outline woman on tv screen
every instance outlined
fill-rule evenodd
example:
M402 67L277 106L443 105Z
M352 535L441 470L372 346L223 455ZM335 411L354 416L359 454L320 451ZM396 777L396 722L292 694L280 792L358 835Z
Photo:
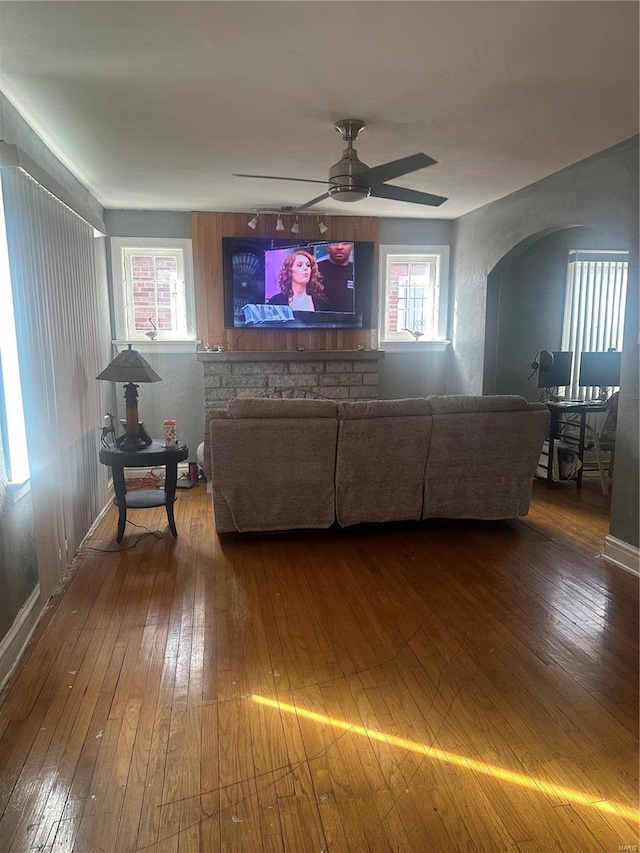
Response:
M288 305L293 311L328 311L327 301L317 263L313 254L300 250L294 252L286 257L278 275L278 281L280 292L268 300L269 304L276 305Z

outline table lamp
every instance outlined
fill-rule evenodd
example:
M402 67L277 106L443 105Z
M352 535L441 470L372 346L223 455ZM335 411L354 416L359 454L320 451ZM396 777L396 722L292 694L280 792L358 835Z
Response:
M144 358L129 344L127 349L118 354L102 372L95 379L124 383L126 407L126 432L124 438L118 441L118 448L128 451L138 451L144 449L148 444L141 435L138 414L138 384L142 383L162 381Z

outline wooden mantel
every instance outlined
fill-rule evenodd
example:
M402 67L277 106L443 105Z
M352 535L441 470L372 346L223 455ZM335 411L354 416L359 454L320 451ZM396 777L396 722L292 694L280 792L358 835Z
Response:
M244 362L281 361L287 362L322 361L376 361L384 358L384 352L376 350L299 350L244 351L197 351L197 357L199 361L213 363Z

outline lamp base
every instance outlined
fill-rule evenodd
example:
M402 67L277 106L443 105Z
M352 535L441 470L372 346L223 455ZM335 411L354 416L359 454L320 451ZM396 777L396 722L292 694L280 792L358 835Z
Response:
M143 450L148 447L150 442L145 441L138 435L131 436L127 434L117 439L116 444L119 449L128 452L137 452Z

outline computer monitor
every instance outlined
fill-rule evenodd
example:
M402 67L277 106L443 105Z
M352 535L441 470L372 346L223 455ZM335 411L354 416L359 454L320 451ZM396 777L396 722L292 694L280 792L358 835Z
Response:
M549 359L540 361L540 366L538 372L538 388L551 388L570 385L573 356L572 351L552 351L553 360L549 364Z
M622 353L610 350L605 352L581 352L578 386L612 388L620 385L621 359Z

